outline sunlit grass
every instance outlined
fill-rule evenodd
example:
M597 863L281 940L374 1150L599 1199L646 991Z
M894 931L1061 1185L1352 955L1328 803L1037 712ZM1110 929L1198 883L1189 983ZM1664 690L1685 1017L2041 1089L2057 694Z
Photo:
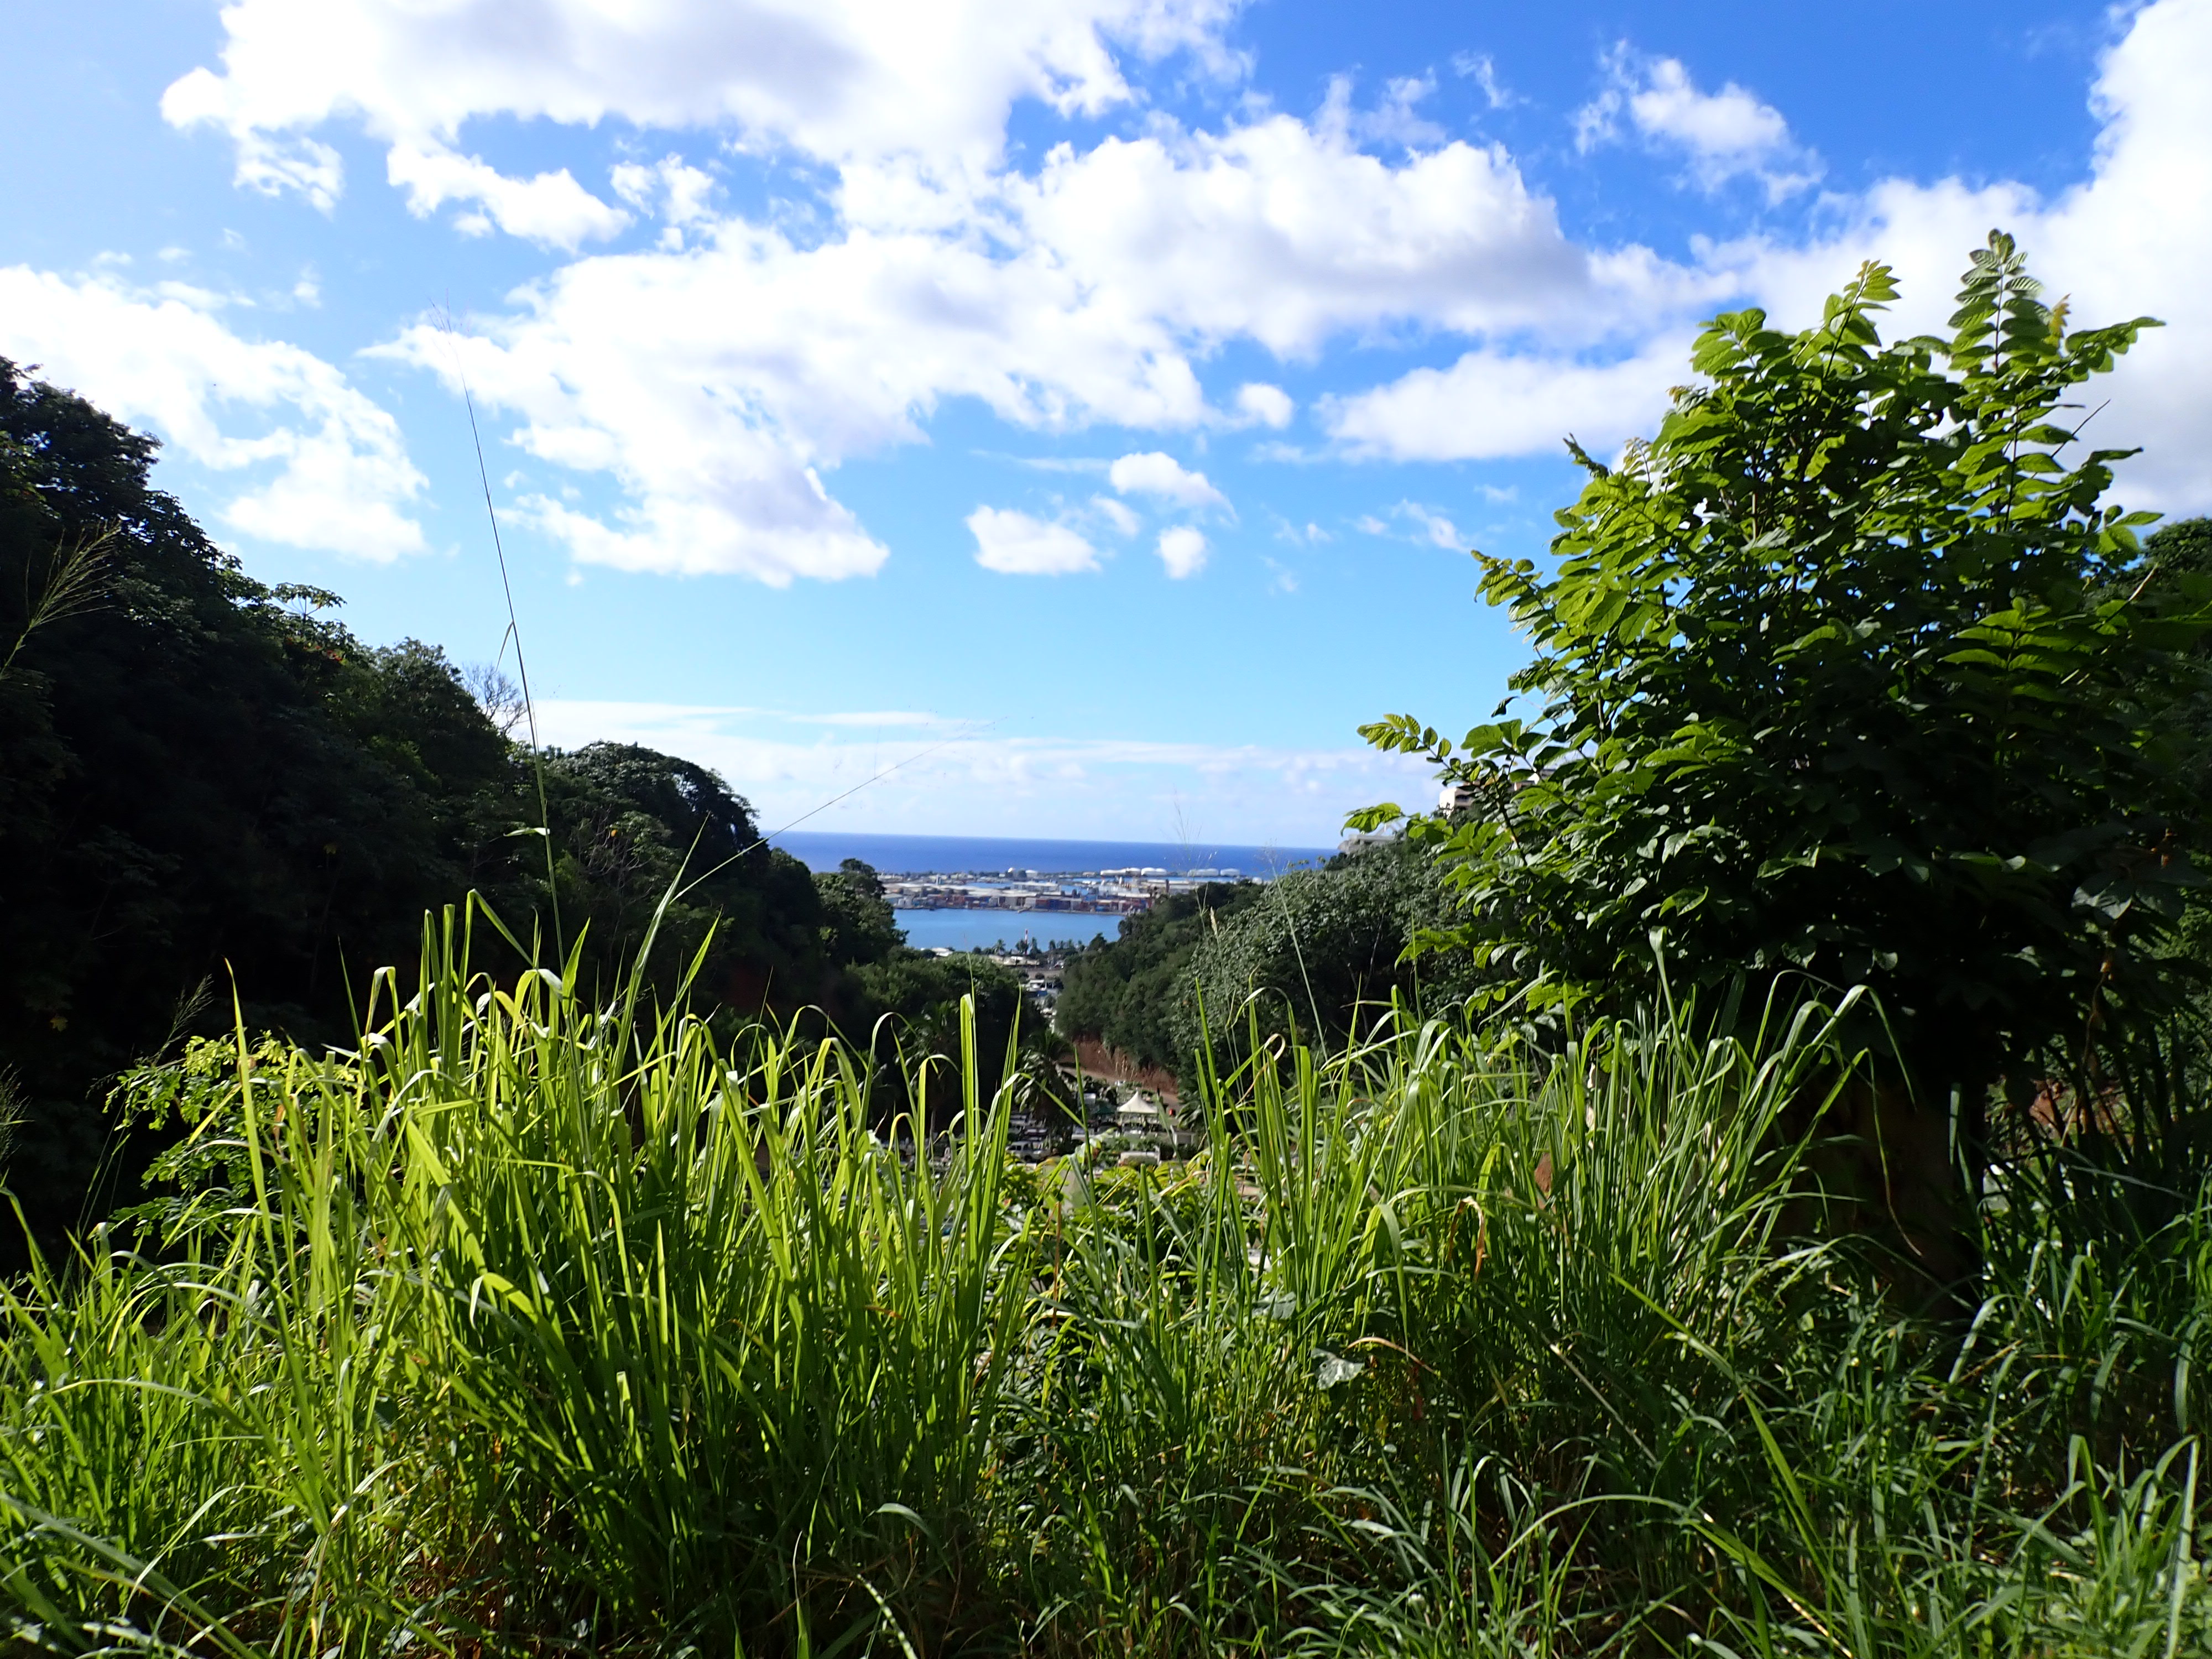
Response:
M1190 1166L1078 1173L1008 1164L1006 1101L978 1098L971 1021L959 1121L916 1136L853 1049L755 1029L730 1046L682 1012L592 1007L552 972L501 986L472 975L449 922L404 1007L381 981L356 1054L319 1056L240 1038L168 1081L192 1138L173 1156L177 1202L7 1289L0 1353L0 1589L17 1636L64 1652L1261 1652L2173 1655L2212 1644L2197 1519L2212 1283L2212 1196L2175 1188L2148 1226L2099 1220L2097 1164L2038 1155L2004 1168L1986 1227L1986 1299L1970 1325L1923 1323L1888 1294L1870 1243L1790 1237L1806 1182L1784 1109L1842 1075L1819 1010L1731 1041L1607 1026L1553 1060L1495 1031L1397 1017L1335 1059L1300 1053L1214 1085L1212 1147Z

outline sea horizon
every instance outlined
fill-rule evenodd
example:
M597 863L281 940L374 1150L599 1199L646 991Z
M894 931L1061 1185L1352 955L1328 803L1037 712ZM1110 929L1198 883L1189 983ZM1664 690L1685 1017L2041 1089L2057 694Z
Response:
M1194 840L1176 842L1020 837L921 836L839 830L793 830L775 836L770 842L817 871L836 870L845 858L859 858L884 875L959 874L1001 875L1012 869L1042 875L1093 873L1107 870L1144 869L1179 876L1218 872L1225 878L1271 878L1303 865L1310 866L1334 855L1336 848L1242 844Z

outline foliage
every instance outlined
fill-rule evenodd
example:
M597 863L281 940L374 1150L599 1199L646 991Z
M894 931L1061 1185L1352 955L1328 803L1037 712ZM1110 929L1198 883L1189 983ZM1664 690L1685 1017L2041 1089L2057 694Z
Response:
M1415 936L1449 925L1451 906L1433 865L1401 838L1333 858L1322 868L1293 871L1268 884L1214 884L1165 897L1122 923L1121 937L1070 957L1055 1019L1063 1032L1090 1038L1177 1076L1182 1097L1195 1099L1210 1037L1212 1065L1231 1070L1248 1055L1252 1034L1331 1048L1342 1045L1364 1018L1370 1021L1399 995L1413 1005L1466 994L1475 982L1462 963L1403 961Z
M1451 902L1436 863L1401 837L1334 858L1322 869L1295 871L1271 884L1262 902L1248 906L1200 944L1165 1013L1182 1072L1194 1081L1196 1056L1207 1052L1216 1069L1231 1070L1249 1057L1255 1036L1280 1050L1292 1041L1334 1050L1385 1014L1395 998L1410 1008L1438 1008L1473 990L1478 981L1463 957L1412 958L1408 947L1417 937L1450 924Z
M823 1000L834 988L823 949L821 902L812 875L799 860L762 842L748 804L705 767L639 745L600 743L544 757L547 806L556 855L557 915L566 938L583 943L586 976L593 984L617 985L651 933L655 943L644 968L652 984L665 993L702 946L708 953L698 981L708 995L748 1015L769 1006L788 1012ZM532 860L518 858L508 889L538 898Z
M95 1108L103 1079L189 1027L213 986L234 977L252 1021L312 1036L348 1029L346 966L407 955L422 909L479 879L482 840L509 827L514 764L434 650L412 644L372 651L319 615L330 596L254 583L146 477L155 447L70 394L31 380L0 360L0 639L10 643L0 687L0 911L9 918L9 950L0 965L0 1060L20 1073L25 1116L12 1164L14 1185L46 1230L74 1218L106 1138Z
M1592 1024L1565 1055L1458 1020L1383 1029L1328 1060L1307 1051L1225 1081L1213 1145L1184 1170L1016 1176L1005 1161L1006 1098L982 1092L971 1014L961 1031L963 1118L917 1162L872 1128L874 1079L853 1050L757 1030L728 1048L709 1024L637 997L596 1008L574 966L504 986L469 974L465 919L428 944L415 999L381 980L369 1040L351 1054L209 1043L131 1085L135 1110L190 1121L164 1209L0 1291L0 1620L33 1650L330 1655L423 1651L1453 1654L2177 1655L2212 1643L2198 1504L2212 1313L2212 1193L2199 1167L2160 1220L2107 1225L2079 1194L2134 1185L2100 1143L2021 1121L2021 1148L1995 1170L1984 1304L1962 1340L1901 1316L1854 1244L1796 1240L1805 1151L1776 1131L1808 1080L1833 1074L1850 1011L1808 1008L1717 1035L1711 1021ZM2181 1099L2204 1113L2203 1049L2177 1035Z
M2198 596L2212 587L2212 519L2196 518L2162 526L2145 538L2143 568L2128 577L2128 592L2140 588L2140 601L2154 614L2186 616L2201 608ZM2198 803L2212 797L2212 637L2199 637L2191 655L2197 673L2181 675L2179 687L2154 684L2152 703L2161 721L2160 734L2187 769L2186 787ZM2103 597L2121 597L2116 590Z
M941 956L902 949L883 959L852 969L866 1022L848 1026L877 1068L884 1098L877 1109L879 1121L898 1111L915 1111L929 1123L947 1123L966 1108L963 1076L973 1075L981 1099L988 1099L1050 1029L1027 1008L1020 981L1010 971L976 952ZM973 1060L963 1061L963 1021L973 1030Z
M1188 1060L1170 1018L1177 999L1188 995L1191 956L1225 921L1261 903L1267 889L1257 882L1207 883L1188 891L1170 893L1156 900L1148 909L1122 918L1115 940L1095 939L1091 945L1067 957L1054 1020L1061 1032L1072 1037L1097 1039L1143 1066L1176 1072Z
M526 946L504 969L521 973L533 934L551 951L581 938L586 982L614 985L658 915L649 981L664 996L711 936L699 994L745 1014L810 1006L865 1024L875 1012L837 971L843 960L881 960L880 935L826 933L823 893L797 860L761 845L747 805L703 768L636 746L601 744L542 757L548 820L541 824L526 755L504 735L514 713L495 671L479 676L497 720L438 649L413 641L372 648L336 621L334 594L255 582L148 478L155 443L0 359L0 905L9 934L0 970L0 1065L18 1080L21 1106L5 1174L48 1243L78 1220L98 1170L128 1191L136 1164L115 1165L99 1100L123 1069L233 1018L307 1042L350 1040L355 1002L374 967L412 962L424 910L481 891ZM477 959L492 963L498 941L488 933Z
M2190 855L2201 815L2160 714L2196 672L2185 652L2202 634L2203 583L2179 584L2183 605L2153 605L2139 595L2138 514L2102 503L2119 451L2090 450L2065 463L2083 425L2066 398L2130 347L2148 319L2069 332L2065 305L2045 307L2008 236L1974 253L1949 337L1881 342L1875 319L1897 290L1887 268L1869 264L1803 332L1777 331L1756 309L1718 316L1699 338L1692 364L1705 383L1680 389L1657 435L1610 469L1575 449L1590 478L1553 543L1554 568L1483 557L1483 593L1529 633L1537 657L1511 684L1544 703L1534 720L1500 716L1455 745L1407 715L1363 729L1382 748L1427 753L1479 803L1463 816L1417 819L1412 835L1450 864L1468 908L1462 935L1501 975L1565 1002L1643 995L1656 950L1678 982L1711 986L1748 974L1753 991L1792 975L1874 988L1911 1075L1937 1101L1956 1085L1971 1107L2005 1063L2054 1042L2075 1049L2119 1007L2146 1016L2172 1004L2174 955L2161 948L2198 877Z
M860 965L884 962L906 945L904 933L896 926L895 911L877 871L863 860L848 857L836 872L817 872L814 878L823 909L824 947L831 962Z

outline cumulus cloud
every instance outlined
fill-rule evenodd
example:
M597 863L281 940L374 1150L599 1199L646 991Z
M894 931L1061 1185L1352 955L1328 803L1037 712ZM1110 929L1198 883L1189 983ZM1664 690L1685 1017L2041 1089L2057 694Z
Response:
M167 88L162 111L173 124L221 127L237 144L240 181L266 190L299 189L325 206L340 190L336 155L305 135L326 120L349 116L386 144L452 143L470 120L497 115L589 125L613 118L650 128L726 127L753 147L787 145L832 163L914 154L956 168L987 167L999 155L1007 112L1017 100L1037 99L1065 115L1096 116L1133 98L1115 49L1156 60L1182 51L1219 74L1235 68L1218 37L1234 0L968 0L925 8L878 0L827 0L801 7L765 0L694 5L610 6L595 0L541 0L520 27L511 0L236 0L222 11L222 70L198 67Z
M1656 418L1696 315L1750 297L1801 323L1866 251L1894 257L1939 322L1964 253L1996 222L2018 228L2080 316L2151 308L2176 324L2130 360L2100 431L2153 435L2174 460L2144 464L2171 500L2212 490L2186 458L2212 441L2203 216L2172 206L2212 197L2212 135L2188 69L2212 54L2207 0L2158 0L2133 14L2097 85L2105 131L2090 180L2049 203L2020 186L1893 181L1826 206L1817 237L1698 244L1686 259L1576 245L1503 147L1449 139L1423 125L1428 81L1395 82L1365 110L1346 82L1307 120L1249 101L1217 131L1158 114L1101 140L1058 144L1020 172L1005 166L1006 116L1021 100L1091 117L1136 101L1122 68L1186 52L1205 71L1234 74L1220 32L1233 0L964 0L926 10L866 0L609 8L593 0L540 0L544 27L515 31L500 0L234 0L220 64L181 78L164 98L169 118L228 133L244 185L333 206L343 182L325 127L353 122L386 149L388 173L412 205L566 249L658 220L660 246L572 258L469 325L459 350L425 325L381 349L476 392L547 465L610 479L620 500L589 511L556 491L526 510L580 558L659 570L736 572L773 582L871 573L886 551L833 493L841 462L919 441L945 400L969 398L1011 425L1056 433L1097 423L1158 434L1290 423L1296 407L1273 384L1209 392L1200 372L1234 344L1305 363L1341 337L1442 339L1453 360L1316 407L1337 453L1382 459L1487 459L1549 449L1566 430L1607 447ZM1588 144L1626 138L1677 155L1700 185L1749 177L1784 195L1818 174L1780 113L1733 82L1708 93L1678 60L1620 52L1583 123ZM715 175L674 154L614 167L606 201L565 172L509 179L466 150L463 129L487 117L707 133L738 152L807 157L820 193L790 218L757 221L717 204ZM1224 504L1209 482L1158 456L1212 496L1148 492L1186 511ZM1102 505L1077 512L1133 534ZM1486 62L1456 68L1492 87Z
M2087 179L2047 200L2021 183L1887 180L1846 204L1847 215L1831 234L1794 246L1763 238L1715 248L1708 257L1736 288L1798 325L1818 319L1820 302L1863 258L1879 258L1896 266L1905 294L1885 321L1886 333L1943 332L1968 252L1996 225L2016 234L2051 296L2068 295L2076 326L2149 313L2166 321L2087 392L2102 408L2087 435L2101 447L2144 446L2145 453L2119 466L2118 497L2172 513L2212 509L2212 474L2203 463L2212 448L2212 293L2200 275L2212 262L2212 218L2198 204L2212 200L2212 101L2204 98L2198 66L2212 60L2212 0L2160 0L2137 11L2100 66L2092 100L2104 123Z
M2212 200L2212 101L2204 99L2193 66L2212 59L2212 0L2160 0L2136 11L2100 65L2092 100L2104 123L2086 179L2049 198L2021 183L1888 179L1853 197L1832 197L1824 234L1796 241L1765 234L1702 249L1698 274L1711 302L1735 297L1763 304L1782 325L1806 326L1862 259L1880 258L1896 267L1905 295L1882 321L1889 336L1944 331L1967 254L1996 226L2015 233L2051 295L2068 296L2079 325L2148 313L2166 321L2091 391L2101 404L2090 434L2100 445L2145 448L2119 469L2118 496L2169 513L2212 509L2212 477L2201 463L2212 439L2212 295L2198 276L2212 261L2212 219L2187 205ZM1324 429L1349 453L1380 459L1483 459L1545 451L1571 431L1595 449L1654 428L1670 386L1688 378L1684 283L1670 303L1654 302L1638 344L1625 357L1477 347L1449 368L1418 369L1374 390L1331 400L1316 410Z
M1177 526L1163 531L1158 539L1157 550L1170 580L1182 580L1197 574L1206 565L1208 550L1207 540L1202 532L1189 526Z
M631 163L617 164L610 173L617 194L641 212L656 212L672 226L679 228L711 220L716 181L712 173L690 165L672 152L651 167Z
M1113 462L1108 475L1115 489L1124 495L1135 493L1157 497L1186 508L1228 507L1227 499L1210 483L1203 473L1185 469L1170 455L1158 452L1126 454Z
M1505 354L1487 348L1468 352L1447 368L1419 368L1385 386L1361 393L1325 400L1319 412L1323 428L1354 457L1401 461L1490 459L1559 451L1563 437L1572 433L1589 447L1610 448L1633 434L1649 431L1665 404L1668 388L1687 379L1688 335L1662 335L1632 356L1608 363L1583 363L1571 358Z
M1237 408L1247 420L1279 430L1288 425L1295 411L1295 405L1289 395L1274 385L1255 382L1239 387L1236 398Z
M1356 110L1352 100L1353 76L1338 74L1331 78L1315 125L1319 131L1341 140L1418 149L1440 145L1448 137L1443 128L1419 114L1418 106L1435 93L1436 82L1432 76L1394 78L1387 82L1382 98L1372 110Z
M239 0L225 10L222 64L179 78L163 100L169 119L229 133L244 184L335 204L343 179L316 134L332 120L355 121L386 149L388 176L418 213L458 206L463 230L498 229L563 249L614 235L637 214L665 221L659 248L576 258L521 292L506 313L474 319L461 359L481 402L517 421L514 441L547 463L611 477L623 499L608 514L535 497L527 511L579 557L639 568L735 571L772 581L871 572L884 551L828 490L840 461L917 440L941 400L968 396L1013 424L1055 431L1099 421L1151 431L1287 422L1293 407L1279 388L1254 384L1225 412L1210 408L1195 366L1234 338L1309 357L1335 332L1407 325L1472 331L1559 325L1602 332L1666 273L1645 255L1592 258L1573 246L1502 149L1438 142L1415 114L1430 82L1392 82L1375 111L1352 112L1346 88L1310 123L1276 113L1206 134L1157 118L1139 136L1055 149L1028 175L1000 167L1006 111L1022 98L1092 116L1133 99L1115 54L1153 60L1186 51L1205 69L1234 71L1218 34L1234 0L976 0L924 10L854 0L794 10L761 1L611 10L590 0L544 0L542 27L514 30L500 0ZM678 157L617 167L605 202L564 171L510 179L461 147L463 128L486 117L719 131L741 149L793 148L827 164L823 217L800 235L714 210L712 176ZM453 344L425 325L381 349L460 386ZM1385 141L1430 146L1393 163L1358 147ZM1220 505L1218 491L1182 484L1181 504Z
M977 542L976 562L989 569L1012 574L1057 575L1097 569L1097 550L1080 533L1064 524L1044 521L1018 511L981 506L964 520Z
M1455 73L1462 77L1473 79L1484 94L1488 107L1495 111L1526 101L1504 85L1498 74L1494 61L1491 55L1462 52L1455 54L1451 61Z
M1607 86L1575 118L1577 148L1586 152L1616 137L1623 115L1643 138L1681 153L1689 162L1692 179L1702 188L1711 191L1737 177L1750 176L1762 183L1770 201L1778 201L1817 182L1822 172L1818 158L1796 143L1781 113L1732 81L1711 94L1699 90L1685 65L1676 58L1640 58L1624 42L1606 56Z
M1431 545L1449 550L1463 549L1468 540L1449 518L1443 514L1408 501L1401 502L1394 511L1396 516L1409 521L1425 535Z
M1123 537L1133 536L1141 526L1141 519L1124 503L1114 498L1101 495L1092 497L1091 506Z
M422 550L423 533L407 507L424 486L392 418L330 364L295 345L245 340L205 308L173 295L141 295L103 278L70 278L20 267L0 268L0 352L76 391L120 419L152 428L175 452L210 470L256 477L216 515L234 530L271 543L380 561Z
M1085 278L1097 303L1199 346L1249 337L1284 359L1310 358L1333 334L1408 321L1469 334L1536 326L1598 331L1645 307L1653 287L1674 279L1645 253L1597 260L1564 236L1553 203L1531 191L1504 150L1455 142L1392 164L1317 126L1279 113L1215 135L1160 125L1139 139L1109 138L1081 153L1064 145L1052 151L1035 179L1008 179L1003 204L1030 238Z
M1353 526L1363 533L1378 538L1409 542L1453 550L1464 550L1468 541L1449 516L1440 511L1409 500L1402 500L1389 509L1387 519L1370 513L1356 520Z
M537 244L573 251L583 242L613 237L630 223L630 215L590 195L566 168L523 179L504 176L477 157L462 155L443 146L399 144L388 152L387 170L391 184L407 191L410 211L426 217L448 201L472 202L477 207L455 222L466 234L483 234L495 228Z

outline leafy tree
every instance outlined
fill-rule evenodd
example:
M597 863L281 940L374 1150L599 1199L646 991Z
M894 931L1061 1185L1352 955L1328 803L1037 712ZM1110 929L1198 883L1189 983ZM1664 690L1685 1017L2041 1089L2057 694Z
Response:
M848 1025L848 1033L865 1044L877 1071L880 1115L886 1120L898 1111L916 1111L940 1127L963 1109L958 1083L962 1050L958 1006L963 996L975 999L978 1091L989 1098L1004 1079L1010 1043L1024 1053L1045 1027L1026 1006L1020 982L1010 971L976 952L943 957L902 948L881 960L856 966L852 974L860 990L858 1012L865 1018ZM916 1100L908 1086L910 1074L926 1060L928 1085L924 1099Z
M3 1177L46 1237L76 1221L108 1146L106 1080L190 1032L228 1026L234 992L246 1025L313 1043L350 1037L352 999L372 969L415 962L424 913L479 890L522 938L583 939L588 970L605 982L635 953L673 884L649 973L665 988L714 927L703 995L743 1014L822 1005L835 1017L866 1013L825 951L823 900L805 866L758 842L749 808L709 771L647 749L607 744L543 757L550 823L541 826L526 761L441 652L417 642L366 647L335 619L335 595L255 582L149 479L155 442L0 359L0 908L9 946L0 961L0 1114L15 1120ZM549 891L542 830L551 834L556 870ZM495 707L507 696L493 675L483 684Z
M1224 921L1259 902L1267 890L1257 883L1207 884L1189 891L1168 894L1143 912L1122 918L1116 940L1095 943L1067 957L1054 1017L1060 1031L1072 1038L1094 1038L1144 1066L1175 1071L1186 1063L1179 1034L1170 1025L1170 1010L1176 997L1187 994L1191 955Z
M824 915L823 938L830 959L840 963L870 963L885 961L906 944L904 933L896 925L894 909L877 871L863 860L848 857L836 872L817 872L814 878Z
M1328 1048L1339 1047L1396 995L1414 1007L1467 995L1476 979L1466 960L1437 957L1418 963L1408 950L1415 937L1450 925L1452 904L1437 866L1412 842L1399 838L1332 859L1322 869L1291 872L1200 940L1158 1014L1166 1024L1186 1096L1194 1096L1194 1060L1211 1039L1216 1070L1228 1071L1247 1056L1255 1024L1263 1042L1278 1036Z
M1444 860L1467 905L1458 935L1488 964L1561 1005L1650 996L1655 949L1679 983L1767 985L1793 975L1879 991L1899 1063L1925 1103L1958 1095L1969 1121L2004 1068L2055 1042L2078 1047L2118 1012L2154 1012L2176 994L2165 939L2198 878L2189 854L2201 805L2162 714L2191 681L2203 583L2182 583L2180 606L2143 599L2136 514L2103 503L2118 450L2081 450L2069 394L2127 349L2150 319L2071 331L2065 305L2045 306L2010 238L1996 233L1973 256L1949 336L1882 342L1875 319L1897 290L1887 268L1869 264L1807 331L1778 331L1757 309L1716 317L1692 360L1705 385L1678 389L1658 434L1610 470L1570 444L1589 478L1553 544L1553 568L1482 556L1484 594L1529 634L1536 659L1510 684L1543 703L1534 720L1498 717L1454 744L1407 715L1362 729L1381 748L1425 753L1478 801L1462 816L1416 819L1412 836ZM1354 817L1365 828L1400 816L1385 806Z
M654 947L645 969L650 981L669 988L713 932L709 954L696 989L746 1016L768 1006L787 1015L823 1002L833 988L823 948L821 902L811 873L799 860L761 842L749 805L714 773L693 763L637 745L601 743L544 758L558 885L558 921L567 945L582 943L588 972L611 987L638 961L650 932ZM527 916L543 887L526 862L515 878ZM537 925L549 931L555 919L550 907L536 912Z
M2139 599L2154 615L2185 617L2200 607L2202 593L2212 589L2212 519L2200 517L2163 526L2145 538L2143 570L2108 585L2101 599L2125 598L2140 588ZM2161 695L2177 689L2155 682L2146 687L2148 700L2162 715L2162 736L2175 747L2188 772L2188 786L2198 803L2198 821L2209 821L2204 808L2212 805L2212 637L2199 637L2191 654L2199 673L2182 676L2177 695Z
M423 908L466 890L484 823L499 819L514 770L505 744L469 727L481 720L435 652L414 645L371 652L324 616L331 596L255 583L147 477L155 443L0 359L0 891L9 947L0 961L0 1062L20 1076L22 1117L8 1176L42 1231L73 1218L106 1143L101 1081L198 1021L227 1018L233 977L248 1022L312 1038L338 1036L347 1026L346 969L411 956Z

